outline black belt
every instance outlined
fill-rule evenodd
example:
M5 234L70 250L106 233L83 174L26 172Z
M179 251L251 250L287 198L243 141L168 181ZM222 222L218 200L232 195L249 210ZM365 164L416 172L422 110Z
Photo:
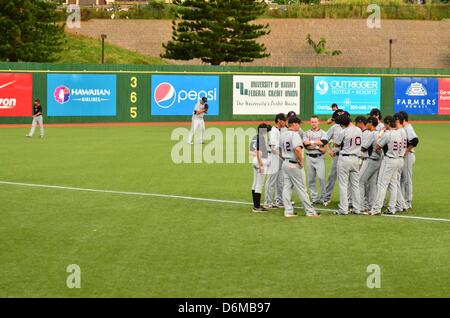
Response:
M298 164L298 161L289 160L290 163Z
M354 154L339 154L342 156L346 156L344 157L351 156L358 156Z
M320 157L323 155L321 154L309 154L308 153L305 155L315 158Z
M380 159L368 158L374 161L378 161Z

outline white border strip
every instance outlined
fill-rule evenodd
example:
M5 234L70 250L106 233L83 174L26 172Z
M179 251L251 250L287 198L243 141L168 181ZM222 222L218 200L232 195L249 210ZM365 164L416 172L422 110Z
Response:
M152 197L169 198L188 200L208 202L221 203L233 204L246 205L250 205L253 203L248 202L216 199L204 198L185 196L162 194L139 192L130 192L110 190L106 190L85 188L71 187L65 186L49 185L26 183L6 181L0 181L0 184L7 185L30 187L41 188L53 189L68 190L84 192L106 193L123 195L144 196ZM431 221L450 222L450 219L422 217L401 215L383 215L383 216L395 218L402 218L420 220ZM333 209L316 208L316 210L333 212L338 211Z

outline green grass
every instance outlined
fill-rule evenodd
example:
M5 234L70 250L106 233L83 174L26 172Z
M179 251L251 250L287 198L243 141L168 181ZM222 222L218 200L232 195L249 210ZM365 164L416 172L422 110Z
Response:
M325 211L320 219L284 219L281 209L265 215L255 215L249 212L250 206L174 199L24 187L0 184L1 219L0 228L0 297L331 297L450 297L449 254L450 223L443 222L382 217L336 217ZM173 127L131 126L127 127L47 127L45 139L25 139L26 128L1 128L0 180L101 189L183 195L198 197L246 201L250 200L251 169L249 164L172 164L171 149L175 142L169 140ZM450 186L448 182L450 149L442 143L450 132L449 124L416 124L415 128L420 137L414 179L414 208L408 215L450 219L448 196ZM67 289L66 284L66 266L77 263L81 268L81 289ZM370 264L381 265L381 289L368 289L366 268ZM331 208L336 207L337 189Z
M67 43L64 49L56 63L77 64L101 64L101 39L93 39L85 36L66 33L67 39ZM169 63L158 57L148 56L135 52L107 43L106 39L105 46L105 64L133 64L166 65Z

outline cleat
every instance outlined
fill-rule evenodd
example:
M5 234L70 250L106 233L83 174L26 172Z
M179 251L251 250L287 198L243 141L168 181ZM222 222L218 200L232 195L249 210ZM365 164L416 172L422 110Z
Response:
M264 208L268 210L269 209L276 209L279 207L273 204L267 204L269 205L265 205Z
M318 213L312 213L310 214L306 214L306 217L313 218L319 218L321 215Z
M289 218L292 217L296 217L299 215L295 214L285 214L285 217Z
M381 212L379 211L371 211L367 213L372 216L377 216L381 215Z
M266 213L268 210L262 207L256 208L254 207L252 210L252 212L257 213Z
M324 205L325 207L329 205L330 201L324 201L323 203L323 207Z

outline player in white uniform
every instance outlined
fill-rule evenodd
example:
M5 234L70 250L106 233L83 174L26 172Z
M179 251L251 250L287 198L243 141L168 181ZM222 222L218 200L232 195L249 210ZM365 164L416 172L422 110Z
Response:
M376 197L377 189L377 182L378 174L381 163L381 158L379 153L374 150L379 139L379 132L375 130L378 125L378 121L375 117L371 116L367 118L366 130L369 134L363 137L361 148L362 155L368 158L364 160L360 169L360 189L362 212L370 211Z
M290 117L288 120L288 124L289 130L281 135L280 140L282 148L282 155L284 158L282 169L284 173L284 181L283 198L285 210L284 213L286 217L296 216L291 202L292 188L295 188L305 210L306 216L311 217L316 217L320 216L315 210L311 203L307 193L305 176L303 154L302 155L303 142L298 132L301 121L296 117Z
M194 110L192 118L192 123L191 130L189 134L188 143L191 144L193 143L193 138L197 129L200 129L200 139L199 143L203 143L203 140L205 131L204 114L206 114L208 110L207 100L206 96L201 99L201 102L196 104Z
M400 133L402 138L403 144L403 151L400 155L401 161L402 161L402 165L401 170L398 176L397 202L396 205L396 212L402 212L407 210L407 206L402 192L401 177L404 166L404 156L406 152L407 146L407 134L403 126L404 120L403 116L401 114L397 113L393 116L396 124L396 128Z
M369 116L373 116L373 117L377 118L377 119L379 123L377 127L376 128L377 131L379 132L384 129L385 126L384 125L382 121L382 117L380 109L374 108L370 111Z
M401 181L403 188L403 195L408 209L412 209L413 191L413 182L412 178L413 174L413 166L416 160L415 149L418 145L419 141L418 137L412 125L408 121L408 114L402 110L400 113L403 117L404 121L403 126L406 132L407 136L407 149L405 153L404 162L404 167L402 172Z
M361 198L359 190L359 156L361 151L362 133L360 129L353 125L350 118L346 113L336 118L336 123L340 124L343 129L335 140L336 145L341 147L337 168L339 187L340 200L339 205L338 215L347 215L349 212L349 189L352 197L353 213L356 214L363 214L361 211Z
M303 143L306 151L307 167L308 179L311 198L314 204L320 204L324 202L326 193L325 162L324 155L327 152L325 147L328 142L325 132L319 128L319 120L317 116L312 116L310 121L311 123L311 128L304 133ZM320 188L320 196L317 192L316 185L316 176L319 180Z
M376 151L379 152L383 151L384 153L379 173L377 185L378 187L377 196L369 214L374 215L381 215L381 210L389 187L390 195L387 214L395 214L395 208L397 201L398 176L401 171L403 159L400 158L401 154L404 153L402 136L396 128L395 121L391 115L384 118L385 132L379 141L378 140Z
M285 114L281 113L276 115L275 120L275 124L269 132L268 135L268 142L269 146L268 151L269 155L269 168L267 172L267 176L265 188L265 194L264 207L268 209L278 208L277 202L274 202L275 198L275 190L280 172L281 163L282 163L281 157L280 138L280 129L286 126L286 118Z
M340 148L335 146L335 140L342 130L341 126L335 122L336 118L340 115L346 113L342 110L338 109L333 113L332 118L334 123L329 129L326 136L328 143L328 147L330 150L330 155L332 158L332 162L330 170L326 187L326 193L323 200L324 200L323 205L326 206L330 203L334 188L337 177L337 166L339 155ZM330 146L333 144L333 147Z
M267 133L271 128L268 124L263 123L258 126L258 134L251 140L250 145L250 158L252 159L253 177L252 189L253 207L253 212L268 212L265 208L260 206L262 189L264 181L265 172L268 167L268 154L266 144L265 137Z

